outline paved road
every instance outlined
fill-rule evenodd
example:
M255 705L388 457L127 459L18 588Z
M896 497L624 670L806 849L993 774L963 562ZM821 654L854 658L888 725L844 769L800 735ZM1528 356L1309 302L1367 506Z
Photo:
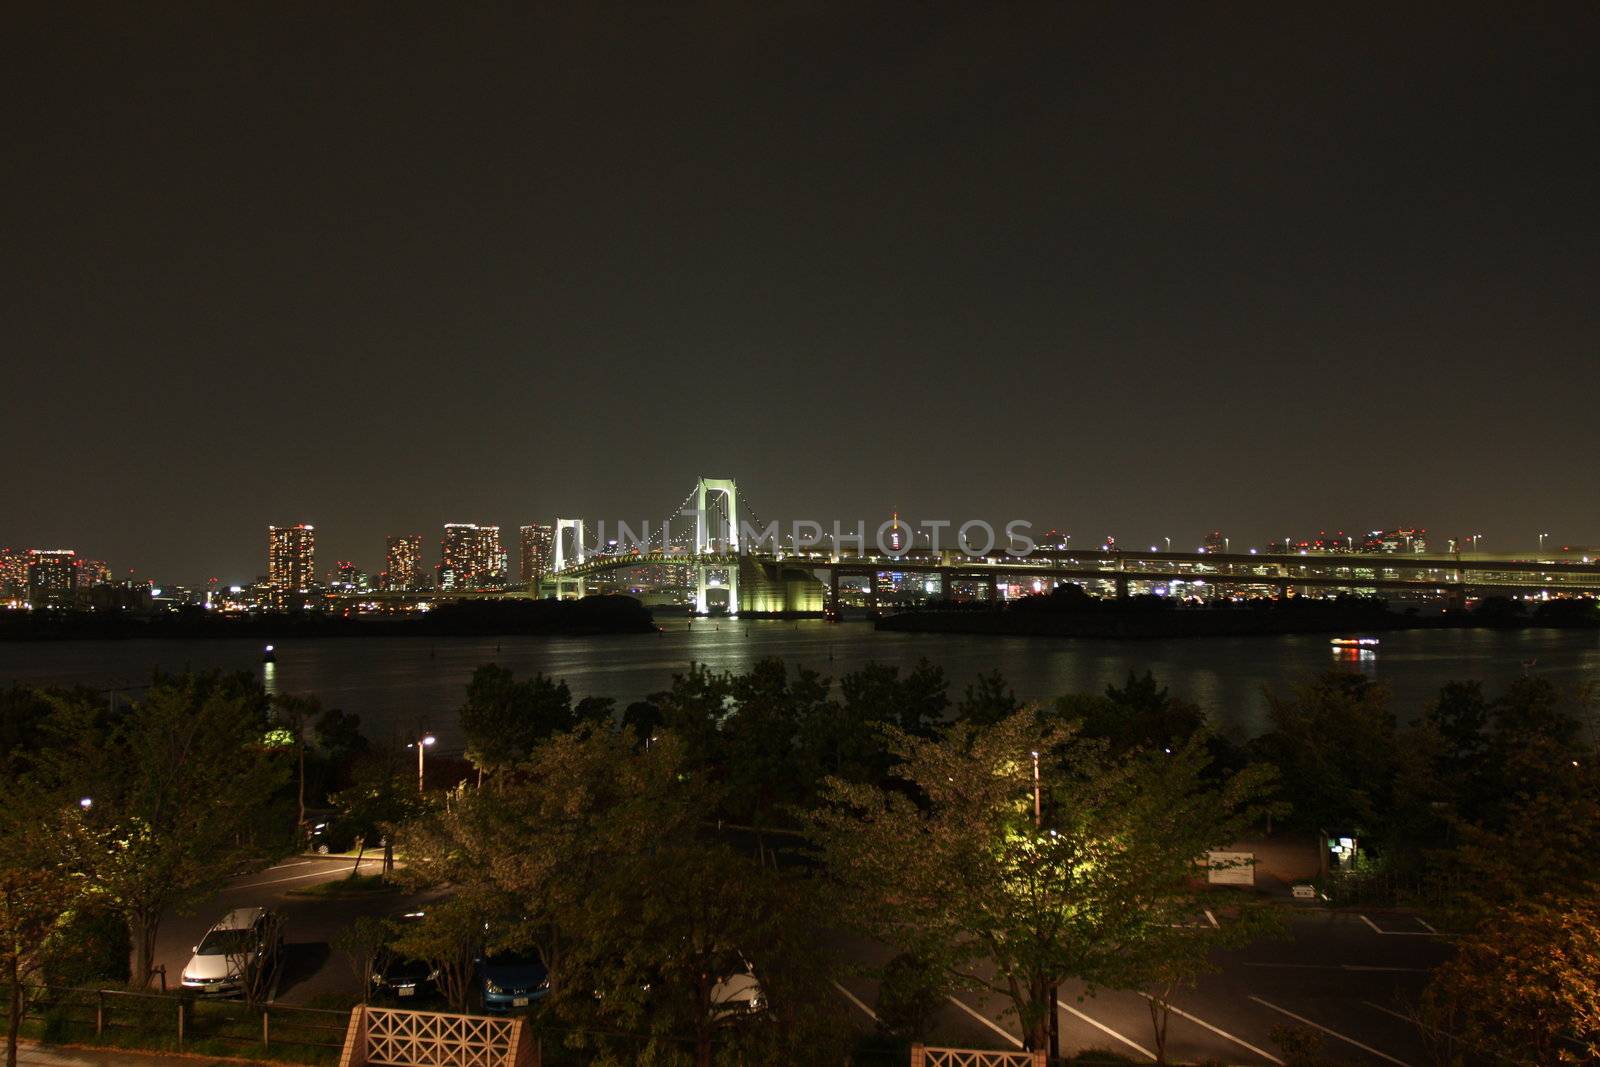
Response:
M189 914L168 915L164 920L157 938L156 964L166 966L168 986L176 986L195 946L211 925L233 908L263 906L279 911L285 918L285 956L283 973L276 999L290 1004L306 1004L319 995L354 992L355 979L345 960L329 945L333 934L363 914L389 915L404 911L416 901L396 892L365 894L358 898L325 898L294 895L295 891L348 876L355 864L351 858L296 855L268 869L242 877ZM380 869L381 859L365 859L361 865L361 874L374 874Z

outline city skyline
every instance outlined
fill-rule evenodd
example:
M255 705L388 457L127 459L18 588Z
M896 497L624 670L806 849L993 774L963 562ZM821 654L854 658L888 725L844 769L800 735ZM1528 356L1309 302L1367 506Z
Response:
M261 584L280 593L320 586L319 570L354 568L370 581L370 588L398 592L444 588L488 591L521 588L551 565L555 530L552 522L510 524L517 531L515 565L497 524L445 522L431 551L422 533L384 535L381 545L350 553L328 553L317 563L319 539L326 540L327 531L310 522L267 526L267 550L254 569L245 559L223 575L160 574L120 561L114 566L79 548L0 547L0 587L25 585L30 555L63 553L76 556L80 587L94 582L147 581L190 588ZM1290 530L1259 542L1214 528L1179 536L1120 537L1115 532L1094 534L1033 523L1023 532L1040 544L1089 550L1109 547L1134 555L1148 551L1219 553L1232 551L1235 539L1241 552L1323 551L1422 552L1533 558L1584 552L1583 561L1600 552L1600 545L1566 542L1543 530L1519 544L1497 544L1480 533L1430 536L1426 527L1324 527L1314 530ZM911 532L906 547L927 549L930 523L941 533L946 548L957 523L904 518L894 509L872 518L840 524L848 545L858 522L865 528L870 543L877 521ZM490 582L440 586L440 568L449 568L452 535L484 535L485 545L468 547L465 541L455 551L482 554L478 566L497 574ZM673 525L675 540L688 536L689 518L681 517ZM623 522L640 538L660 526ZM600 545L591 519L584 536L591 551ZM283 579L274 578L274 558L282 557ZM825 542L831 542L831 524L821 524ZM304 538L305 548L285 542L288 537ZM794 525L778 523L780 537ZM751 532L765 526L744 520Z
M13 28L26 97L0 178L9 254L0 266L7 348L20 365L73 368L59 401L0 421L7 468L0 545L62 545L158 576L245 575L262 526L299 516L326 531L318 550L375 569L384 535L466 519L513 528L561 514L642 519L670 505L684 471L733 471L774 517L907 513L1016 518L1134 542L1217 527L1254 543L1334 523L1426 526L1508 547L1549 531L1566 543L1600 543L1600 502L1588 488L1598 435L1580 379L1600 333L1595 78L1587 44L1600 35L1597 9L1330 12L1314 9L1140 11L1059 6L930 10L921 18L776 5L733 12L464 11L450 35L417 13L323 12L308 26L264 12L26 10Z

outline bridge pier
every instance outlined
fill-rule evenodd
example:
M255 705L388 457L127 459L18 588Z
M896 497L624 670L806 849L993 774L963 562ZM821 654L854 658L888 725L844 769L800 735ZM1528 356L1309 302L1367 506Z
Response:
M1119 600L1124 600L1128 598L1129 594L1128 578L1126 574L1119 572L1115 576L1114 580L1116 597Z
M725 569L727 576L726 588L728 597L727 608L729 616L738 616L740 607L739 592L738 557L727 568L712 568L698 563L695 568L696 585L695 602L696 614L709 615L709 572L713 569Z

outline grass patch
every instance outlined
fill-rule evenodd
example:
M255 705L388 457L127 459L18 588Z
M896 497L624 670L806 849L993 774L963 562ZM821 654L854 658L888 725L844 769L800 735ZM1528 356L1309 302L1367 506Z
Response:
M386 880L382 874L358 875L344 876L307 887L290 890L287 895L302 897L313 897L332 898L356 896L366 896L399 890L395 884Z

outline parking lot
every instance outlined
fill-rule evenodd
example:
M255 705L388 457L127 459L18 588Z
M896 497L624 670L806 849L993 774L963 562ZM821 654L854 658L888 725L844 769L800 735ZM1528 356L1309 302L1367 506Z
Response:
M1327 1053L1345 1063L1421 1066L1427 1061L1420 1031L1405 1015L1416 1003L1429 970L1446 956L1447 942L1414 916L1329 911L1311 906L1288 916L1286 939L1263 941L1219 957L1223 968L1177 996L1169 1030L1168 1057L1180 1061L1214 1059L1233 1064L1281 1064L1271 1031L1286 1024L1322 1032ZM361 914L393 915L423 902L391 891L350 897L302 895L304 890L348 876L355 864L351 858L299 856L244 877L191 914L168 917L158 940L157 963L166 966L168 985L175 985L191 950L212 922L233 907L267 906L285 917L285 958L275 999L286 1004L324 1003L355 991L355 980L345 960L330 947L334 934ZM1063 1052L1103 1049L1137 1060L1154 1060L1149 1006L1138 994L1101 990L1092 995L1078 983L1062 985L1059 1006ZM1021 1031L1003 996L961 992L951 997L936 1022L933 1041L965 1048L1019 1048ZM886 961L894 952L886 946L849 938L837 944L845 963L836 979L836 989L865 1030L872 1027L877 983L851 972ZM361 864L362 874L377 873L380 860L368 859Z
M237 879L229 887L188 914L169 914L164 920L157 939L156 965L165 968L167 987L176 987L195 946L213 923L233 908L268 907L284 916L284 953L274 999L290 1004L311 1004L319 997L353 993L357 985L348 964L330 947L334 934L362 914L390 915L406 910L416 900L396 892L367 893L348 897L304 896L299 892L347 877L356 866L352 857L293 856L267 869ZM382 868L380 855L362 860L360 874L375 874Z

